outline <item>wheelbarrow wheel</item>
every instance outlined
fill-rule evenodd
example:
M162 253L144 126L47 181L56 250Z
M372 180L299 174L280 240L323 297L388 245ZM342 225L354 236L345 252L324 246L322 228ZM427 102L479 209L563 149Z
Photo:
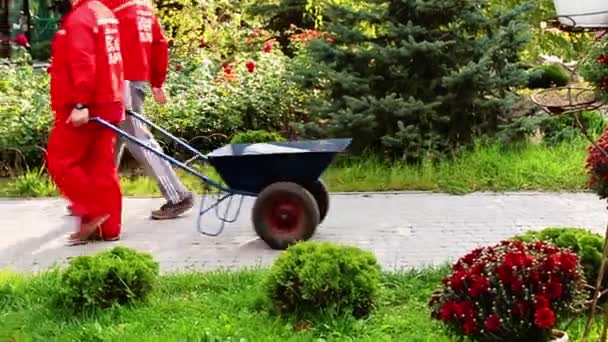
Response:
M318 180L310 184L305 187L314 197L319 209L320 219L320 223L322 223L326 217L329 209L329 204L330 200L329 195L327 188L322 180Z
M258 236L274 249L282 250L299 241L306 241L312 237L319 223L319 210L314 197L310 192L298 184L286 182L278 182L268 186L258 195L253 208L252 217L254 228Z

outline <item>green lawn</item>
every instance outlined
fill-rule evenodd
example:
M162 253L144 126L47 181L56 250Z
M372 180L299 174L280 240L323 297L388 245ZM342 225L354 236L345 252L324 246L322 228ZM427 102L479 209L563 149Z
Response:
M52 308L49 302L57 282L57 272L51 272L34 276L28 276L0 273L0 340L5 336L14 341L371 341L452 341L442 330L441 325L430 319L426 302L446 272L447 268L384 274L382 290L377 311L367 320L357 321L351 318L322 316L301 320L288 317L277 317L267 312L260 304L260 284L265 270L241 271L234 273L197 273L162 276L159 288L147 302L128 307L117 307L104 312L90 313L75 318ZM581 317L568 328L568 334L575 339L581 335L584 321ZM597 335L590 340L598 341ZM8 291L7 283L13 290Z
M360 159L339 162L328 170L323 177L331 191L345 192L362 191L422 190L455 193L464 193L478 191L505 191L528 190L563 191L584 191L586 180L584 164L588 142L582 139L577 140L552 147L531 144L520 148L502 148L498 145L480 146L451 160L437 163L424 162L419 165L408 165L401 163L388 163L373 159ZM46 177L35 172L9 182L0 182L0 196L8 197L41 196L56 195L56 190ZM123 193L128 196L159 195L157 186L151 179L143 177L122 178ZM201 191L200 182L195 177L179 172L181 177L189 188L196 191ZM217 178L212 169L205 168L204 171Z

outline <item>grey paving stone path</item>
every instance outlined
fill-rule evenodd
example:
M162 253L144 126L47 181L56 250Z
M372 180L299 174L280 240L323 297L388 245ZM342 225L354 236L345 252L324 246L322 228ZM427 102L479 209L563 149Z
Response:
M606 204L590 193L509 193L505 194L479 193L462 196L424 193L381 194L333 194L329 216L313 238L360 246L374 252L386 270L441 264L453 260L474 247L497 242L528 229L539 229L549 226L570 226L585 227L602 234L608 218ZM131 199L124 200L124 233L121 241L114 243L95 243L84 246L68 247L63 245L64 236L69 230L69 218L65 216L65 203L59 199L29 200L0 200L0 269L6 268L24 271L40 270L56 263L64 263L69 257L91 253L120 244L152 253L161 264L163 272L247 267L268 265L279 253L268 248L253 232L250 221L251 200L246 200L239 219L228 227L221 236L213 238L200 235L196 230L194 212L183 218L171 221L152 221L148 219L149 211L163 203L160 199ZM216 223L212 214L205 219L210 224Z

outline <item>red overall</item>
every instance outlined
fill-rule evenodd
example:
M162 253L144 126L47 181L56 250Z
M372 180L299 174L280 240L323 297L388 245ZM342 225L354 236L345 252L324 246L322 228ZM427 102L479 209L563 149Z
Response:
M113 11L120 23L121 51L123 55L124 72L125 80L134 81L145 81L150 83L153 88L161 88L166 79L168 63L168 44L158 17L154 15L151 5L147 0L100 0Z
M51 107L55 115L54 124L48 141L48 167L50 175L63 195L72 203L74 215L82 217L83 222L99 216L110 215L109 219L102 225L101 234L103 238L114 238L120 234L122 218L122 196L114 159L115 133L92 121L78 128L66 122L72 110L78 102L88 106L90 117L99 117L116 124L124 119L123 90L123 68L120 49L118 22L110 10L97 0L81 0L64 19L60 29L55 35L52 46L52 63L49 69L51 77Z

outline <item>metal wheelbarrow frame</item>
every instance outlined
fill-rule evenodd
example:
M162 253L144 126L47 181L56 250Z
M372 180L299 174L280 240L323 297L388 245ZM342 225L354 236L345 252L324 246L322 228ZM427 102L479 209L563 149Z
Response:
M329 194L320 176L333 162L337 154L344 151L351 143L352 139L336 139L278 142L263 144L228 144L205 155L141 115L128 110L127 114L153 128L195 156L184 163L152 147L105 120L95 117L90 120L102 125L129 141L153 153L162 159L198 178L205 185L201 200L196 224L199 233L209 236L219 236L223 231L226 223L231 223L237 220L245 197L257 197L252 210L252 219L254 228L258 236L272 248L281 250L296 242L309 240L314 234L318 226L326 217L329 207ZM225 184L215 181L193 168L190 164L198 159L213 166ZM213 209L221 225L215 232L206 231L203 226L202 217ZM215 201L206 206L206 198L211 189L217 190ZM240 197L236 209L231 211L235 195ZM219 209L222 203L226 204L225 208Z

